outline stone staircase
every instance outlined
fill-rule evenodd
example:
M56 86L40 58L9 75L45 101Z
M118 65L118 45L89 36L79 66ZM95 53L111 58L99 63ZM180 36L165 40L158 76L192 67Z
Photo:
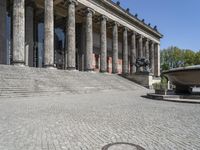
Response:
M116 91L139 90L144 88L137 84L133 82L127 80L117 75L86 72L72 71L52 69L37 68L25 67L10 66L6 65L0 65L0 97L17 97L36 96L40 96L52 94L76 94L83 93L98 92L109 91L113 90Z

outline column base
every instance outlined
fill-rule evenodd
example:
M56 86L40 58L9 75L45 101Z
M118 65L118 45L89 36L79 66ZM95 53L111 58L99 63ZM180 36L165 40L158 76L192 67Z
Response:
M112 70L112 74L118 74L119 73L118 69L114 69L114 67Z
M123 76L128 76L130 74L128 73L122 73Z
M13 61L12 65L13 64L15 66L20 66L24 67L25 66L25 62L23 61Z
M120 74L117 72L112 72L112 74Z
M67 67L67 70L72 71L76 71L76 67Z
M56 69L54 65L44 65L44 68L51 69Z
M83 71L90 72L94 72L94 69L86 69Z
M104 70L100 70L100 73L106 73L108 72Z

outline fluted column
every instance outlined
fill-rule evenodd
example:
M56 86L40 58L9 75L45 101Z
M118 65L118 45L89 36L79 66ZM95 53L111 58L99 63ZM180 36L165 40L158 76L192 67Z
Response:
M106 30L107 18L105 16L101 16L101 29L100 33L101 31L100 36L101 36L100 39L101 39L100 42L101 47L100 49L101 53L100 58L100 72L107 72L107 28Z
M155 70L154 75L158 77L160 76L160 44L156 43L155 46L155 54L154 52L155 56L155 60L154 58L155 62L154 61L155 65L154 72Z
M133 32L131 36L131 44L130 59L130 73L133 74L136 72L136 65L135 67L136 60L136 56L137 58L136 53L136 34L133 30Z
M122 68L122 73L124 74L128 74L128 30L125 26L123 33L123 53Z
M26 39L25 37L26 41L26 45L28 46L28 55L26 55L28 62L26 62L28 66L33 67L34 55L34 3L35 2L31 1L27 4L26 9L26 21L25 25L26 29L25 28L26 34L25 32Z
M25 27L25 1L23 0L14 0L13 3L13 64L16 65L24 65L25 61Z
M151 73L155 74L154 73L154 43L155 42L151 41L150 46L150 65Z
M77 5L77 1L75 0L68 0L67 4L68 8L68 13L67 30L67 56L66 54L67 58L67 64L66 62L67 66L67 69L70 70L75 70L76 68L76 44L75 39L76 41L75 25L76 24L75 21L75 6Z
M85 59L85 71L93 71L94 67L93 69L93 55L92 57L93 53L93 26L92 19L94 12L92 9L88 8L86 10L86 44Z
M44 63L45 67L54 67L54 13L53 4L53 0L45 0L45 18L44 25L45 31L44 31L45 36L44 43Z
M1 13L0 20L0 64L6 64L7 62L7 53L6 38L6 15L7 17L6 9L7 5L6 7L6 1L8 0L0 0L0 15Z
M112 44L112 73L118 73L118 23L116 22L114 22L113 27L113 31L112 35L113 37L112 41L113 39Z

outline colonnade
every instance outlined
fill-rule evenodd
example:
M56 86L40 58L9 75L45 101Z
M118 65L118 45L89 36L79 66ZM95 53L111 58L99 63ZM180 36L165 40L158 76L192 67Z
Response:
M118 73L119 45L119 27L123 28L122 41L123 48L122 53L122 74L132 74L136 72L135 62L137 57L144 57L150 61L151 67L150 65L151 71L155 76L160 76L160 45L154 41L147 38L140 34L135 31L133 31L126 27L122 27L118 22L113 21L112 32L112 73ZM27 34L25 39L26 30L31 26L27 25L25 26L25 0L13 0L13 20L12 24L13 30L13 65L25 65L25 40L29 43L33 43L33 39L29 38L29 34ZM66 69L71 70L76 70L76 35L75 31L76 27L76 5L78 5L77 0L66 0L67 11L68 13L66 27L66 44L67 42L66 51ZM44 66L48 68L54 67L54 7L53 0L44 0L44 36L45 34L44 43ZM86 40L85 47L84 58L85 56L84 71L91 71L94 69L92 64L93 62L93 16L96 12L90 8L85 8L85 24L86 28L85 35ZM100 72L107 72L107 25L108 19L103 13L100 17ZM5 48L5 32L6 0L1 0L0 5L0 10L4 17L0 17L0 58L0 62L3 63L5 62L2 52ZM27 14L32 17L33 10L29 6L26 10ZM130 45L130 54L129 51L129 43ZM28 23L33 24L33 21Z

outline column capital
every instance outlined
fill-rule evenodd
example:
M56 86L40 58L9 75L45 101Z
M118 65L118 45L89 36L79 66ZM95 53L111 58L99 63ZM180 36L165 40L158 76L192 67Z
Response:
M149 42L150 44L154 44L156 43L152 40L150 40Z
M25 1L25 6L30 6L28 7L36 8L36 5L34 0L28 0L30 1Z
M78 1L76 0L64 0L65 7L66 6L68 6L70 4L74 4L76 7L78 5Z
M143 37L145 43L146 42L150 42L150 39L149 39L145 37Z
M124 28L123 26L123 31L129 31L129 28L125 26Z
M154 42L154 44L160 46L160 43Z
M143 40L144 36L141 34L137 34L137 38L142 38Z
M88 14L92 15L96 13L95 12L92 8L87 7L85 10L85 13Z
M101 15L100 18L101 21L108 21L108 17L104 16L106 15Z
M111 24L114 26L119 26L121 25L117 22L115 21Z
M131 31L131 35L133 35L137 36L137 32L135 31Z

